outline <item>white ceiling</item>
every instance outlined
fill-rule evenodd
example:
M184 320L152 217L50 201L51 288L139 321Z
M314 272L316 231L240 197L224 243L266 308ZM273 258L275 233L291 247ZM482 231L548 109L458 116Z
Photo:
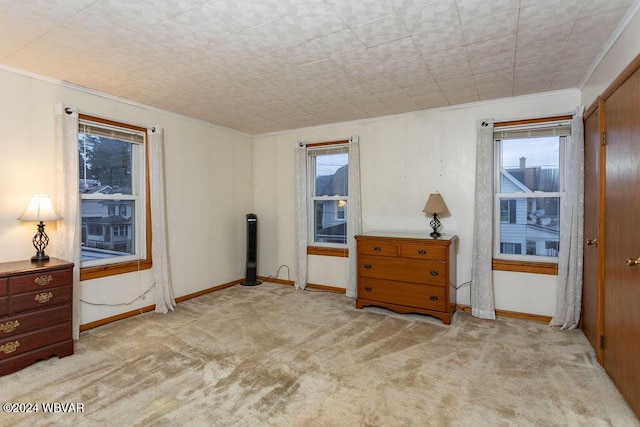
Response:
M16 68L252 134L400 113L464 103L577 87L635 0L189 0L0 0L0 63Z

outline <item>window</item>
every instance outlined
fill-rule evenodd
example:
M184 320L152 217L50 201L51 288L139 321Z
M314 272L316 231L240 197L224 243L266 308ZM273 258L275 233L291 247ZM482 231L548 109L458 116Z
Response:
M81 280L150 268L151 264L150 247L150 220L148 194L146 143L146 128L119 123L80 114L79 120L78 139L81 237Z
M513 260L540 262L557 262L560 233L560 206L563 193L563 165L565 140L570 134L570 120L554 120L552 121L502 126L496 122L494 130L495 148L495 235L494 258Z
M500 249L501 253L508 254L521 254L521 244L519 243L500 243Z
M316 146L308 146L308 169L309 219L310 231L309 229L310 245L343 247L346 245L347 231L348 201L348 143L334 144L320 144Z
M503 198L500 202L500 223L509 223L514 224L516 217L516 200L514 199L508 200Z

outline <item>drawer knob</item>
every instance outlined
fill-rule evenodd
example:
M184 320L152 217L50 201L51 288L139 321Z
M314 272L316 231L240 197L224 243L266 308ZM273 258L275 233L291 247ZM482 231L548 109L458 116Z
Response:
M431 276L438 276L439 274L439 272L435 270L431 270L430 272Z
M8 342L2 345L0 345L0 351L6 354L9 354L15 352L16 350L20 345L19 341L15 341L13 342Z
M50 275L41 275L43 276L39 276L34 279L34 283L38 284L40 286L45 286L49 284L53 279L54 278Z
M374 246L373 249L375 251L380 251L383 249L379 246Z
M427 250L425 249L418 249L417 253L421 255L425 255L427 254Z
M372 265L370 264L364 264L364 268L367 269L371 269L372 267Z
M364 289L369 292L373 290L374 289L370 286L365 286L365 287Z
M438 301L439 299L439 297L437 296L433 296L433 295L428 298L432 301Z
M34 300L41 304L47 303L49 301L53 298L53 294L52 292L49 292L45 293L37 294L34 298Z
M12 332L18 328L16 327L20 326L20 324L18 320L13 320L15 321L10 321L5 323L1 323L0 326L0 331L5 332L3 333L8 333Z

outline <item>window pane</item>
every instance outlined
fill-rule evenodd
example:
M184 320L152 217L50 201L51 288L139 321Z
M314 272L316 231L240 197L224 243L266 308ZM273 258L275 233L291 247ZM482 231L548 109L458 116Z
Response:
M314 203L314 242L329 243L346 243L346 232L347 204L346 200L326 200L320 201L316 200Z
M135 254L135 232L134 228L135 220L135 200L82 200L81 207L82 231L81 241L82 247L81 260L86 261L130 255Z
M133 145L129 142L94 135L79 133L78 139L79 159L79 192L86 194L132 194L132 151Z
M516 212L517 214L516 206L517 200L513 199L509 200L505 199L500 199L500 218L501 222L512 223L516 223Z
M348 153L315 155L315 196L348 196Z
M559 227L560 199L556 197L538 198L504 199L500 201L501 208L504 202L514 201L515 214L513 222L500 222L500 249L503 254L521 253L522 248L526 249L526 255L548 256L557 257L559 246Z
M500 193L510 193L530 191L559 192L560 137L546 137L544 138L508 139L501 141L502 169L503 173L500 180Z

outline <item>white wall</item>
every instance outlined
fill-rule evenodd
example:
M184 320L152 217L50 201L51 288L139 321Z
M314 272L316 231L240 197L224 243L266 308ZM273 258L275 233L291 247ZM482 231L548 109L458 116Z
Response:
M640 52L640 1L637 1L631 9L627 17L630 20L624 30L597 66L592 74L582 88L582 105L588 108L604 91L624 69Z
M573 90L512 99L356 122L344 123L259 136L254 139L254 209L261 221L259 245L259 275L273 275L281 264L287 264L295 279L295 232L294 146L296 141L318 142L345 139L354 134L360 137L363 231L384 230L429 232L428 220L421 211L430 192L440 191L452 215L442 220L445 233L458 234L460 239L457 274L459 284L470 281L473 220L476 126L477 120L487 118L502 120L572 113L580 102L580 91ZM553 316L555 307L555 276L500 272L495 275L496 304L498 309ZM346 259L313 256L309 258L309 282L338 287L346 287ZM469 286L458 290L458 302L469 304ZM488 229L487 238L492 237Z
M245 256L245 214L251 211L253 174L252 163L252 137L243 134L179 116L103 97L56 83L0 69L0 200L0 262L28 259L36 252L30 241L36 231L34 224L21 224L16 219L22 212L33 193L55 193L54 105L58 102L76 106L83 113L144 126L160 124L165 130L165 144L169 254L172 264L172 273L175 296L181 296L244 277ZM81 300L98 303L117 303L132 301L153 284L151 270L82 282ZM82 323L87 323L152 304L155 296L152 291L147 298L133 304L114 307L98 306L81 303ZM47 232L51 241L46 253L55 254L56 236L55 225L47 225Z

